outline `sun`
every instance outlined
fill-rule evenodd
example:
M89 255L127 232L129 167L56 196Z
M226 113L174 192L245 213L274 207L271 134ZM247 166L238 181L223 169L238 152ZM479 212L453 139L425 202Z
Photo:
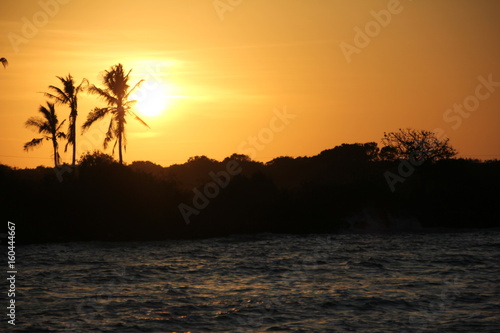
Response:
M169 103L169 90L166 84L153 81L155 80L147 80L130 96L132 100L136 100L135 108L141 115L149 117L155 117L161 115L166 109Z

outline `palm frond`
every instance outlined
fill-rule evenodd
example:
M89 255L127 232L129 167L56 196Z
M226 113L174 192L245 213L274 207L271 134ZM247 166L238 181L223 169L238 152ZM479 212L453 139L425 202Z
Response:
M123 101L127 92L129 88L128 81L131 70L126 74L124 74L123 65L119 64L112 67L111 70L104 72L106 73L104 76L103 81L108 90L114 94L118 99Z
M62 121L56 128L56 132L58 133L60 132L60 128L62 127L66 120L66 119ZM64 137L66 137L66 134L63 133Z
M44 120L38 117L30 117L25 123L25 125L27 128L32 127L39 129L44 126Z
M24 144L24 150L29 151L27 150L32 149L41 144L45 138L35 138L31 140L31 141Z
M5 68L7 67L8 63L7 59L2 57L1 59L0 57L0 64L1 62L4 67Z
M150 129L150 126L144 121L135 113L133 111L129 110L128 112L132 115L133 115L135 119L145 126Z
M82 129L85 130L89 127L96 121L103 118L104 117L109 113L110 109L111 108L94 108L94 110L89 113L86 122L83 124Z
M90 85L89 81L85 78L83 78L81 83L76 88L76 90L75 95L87 89L88 89L89 85Z
M55 94L53 94L46 92L44 94L45 97L51 98L55 100L57 104L65 104L69 103L70 99L70 95L69 94L58 87L51 85L50 84L49 89L54 91Z
M127 143L128 142L127 139L126 133L127 132L123 131L122 136L122 142L124 150L126 151Z
M112 149L112 154L114 154L115 149L118 143L118 139L116 139Z
M118 101L116 97L111 95L109 90L107 89L102 89L94 85L93 85L87 89L90 94L98 95L96 96L100 97L105 100L108 105L116 105Z
M57 76L59 77L57 77L61 82L63 84L65 93L69 96L75 96L75 89L74 82L73 78L71 74L67 74L69 75L65 78Z
M106 150L107 148L109 143L115 136L115 123L113 119L112 119L109 124L105 139L103 145Z
M49 108L46 107L42 105L40 105L39 110L39 112L43 114L44 117L49 123L51 119L51 103L47 103L49 107ZM52 105L53 107L53 104Z
M140 87L140 86L145 80L141 79L143 80L141 80L137 83L135 84L133 88L131 88L127 93L126 92L125 99L128 99L131 94L132 94L134 90Z
M69 145L73 145L75 143L76 133L76 128L75 117L71 117L70 116L69 121L67 132L66 134L67 142L65 146L65 153L67 150Z

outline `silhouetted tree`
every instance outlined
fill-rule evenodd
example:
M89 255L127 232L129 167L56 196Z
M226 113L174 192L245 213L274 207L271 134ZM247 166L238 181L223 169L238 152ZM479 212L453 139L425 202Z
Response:
M330 159L334 162L339 163L362 163L375 160L377 158L379 150L375 142L370 142L362 144L360 143L348 144L344 144L337 146L332 149L326 150L321 153L320 156L326 159Z
M89 88L89 92L98 96L105 100L108 106L103 108L96 108L89 113L87 120L83 126L84 130L88 129L94 122L105 117L106 115L111 114L111 118L104 142L105 150L111 140L116 139L113 149L118 145L119 151L119 163L123 164L122 148L126 148L126 138L125 133L126 115L128 114L133 116L144 125L149 128L150 127L131 110L131 106L135 101L129 99L130 95L143 81L138 82L131 90L128 83L131 70L125 74L122 64L119 64L112 67L109 71L105 71L103 78L104 89L93 85Z
M234 160L238 162L252 162L252 160L250 156L242 154L233 153L229 158L229 159Z
M275 158L272 160L265 163L266 166L273 166L284 167L290 166L294 164L295 160L293 157L287 156L282 156Z
M67 151L68 145L72 145L72 165L75 166L76 156L76 125L78 101L78 94L84 90L83 84L89 82L84 78L80 84L75 87L74 81L72 76L69 74L65 78L58 76L57 77L61 82L63 87L62 89L52 85L48 87L53 93L45 93L44 96L54 99L57 103L66 105L70 108L69 123L67 135L67 143L64 150Z
M66 134L60 131L60 130L65 121L59 124L54 105L55 104L47 102L47 107L40 105L39 112L43 114L43 118L39 117L32 117L27 120L25 124L26 127L34 127L40 134L44 134L44 136L40 138L34 138L29 142L25 143L24 148L26 151L39 145L45 140L51 140L52 142L54 153L54 164L57 168L59 164L60 158L58 151L58 138L65 138Z
M417 161L433 161L450 158L456 155L457 153L455 149L449 145L449 139L440 139L436 137L435 133L425 130L418 130L407 128L409 129L401 129L397 132L393 132L385 133L382 142L384 145L381 152L381 157L389 160L398 159L413 159Z
M134 161L128 166L133 170L139 172L141 172L155 176L159 178L164 176L165 172L164 168L161 166L157 164L153 163L149 161Z
M109 155L96 150L92 153L88 152L83 155L80 159L79 161L79 165L83 167L94 167L98 166L111 165L117 162L115 160L111 155Z
M397 158L397 150L395 147L391 146L385 146L381 148L379 154L379 159L385 161L395 161Z
M0 57L0 64L1 62L4 67L5 68L8 64L8 63L7 59L2 57L1 59Z
M189 157L187 163L194 164L204 164L217 163L217 161L208 157L204 155L198 156L199 155L195 156Z

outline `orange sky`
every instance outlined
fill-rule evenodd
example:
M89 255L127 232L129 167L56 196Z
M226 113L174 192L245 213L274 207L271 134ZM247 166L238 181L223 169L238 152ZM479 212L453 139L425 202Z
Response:
M323 0L308 1L296 0L195 0L191 1L147 0L140 1L94 0L8 0L0 3L0 56L9 59L9 67L0 69L0 163L18 167L33 167L52 164L50 144L26 153L22 146L38 135L23 126L26 119L37 114L38 106L46 101L40 92L59 82L55 77L70 73L79 81L84 77L99 86L102 72L119 62L132 71L134 81L147 79L139 98L153 101L165 95L166 105L160 116L143 116L151 127L150 131L130 118L127 127L128 145L124 161L147 160L166 166L185 162L190 156L201 155L221 159L234 153L249 153L255 160L266 161L282 155L296 156L313 155L339 144L380 140L384 132L407 127L432 130L440 127L462 156L487 159L500 158L500 80L500 2L491 0L347 1ZM79 139L78 151L101 149L103 135L97 126ZM78 125L83 123L92 107L105 105L93 97L81 95ZM58 106L60 120L70 113L64 106ZM469 111L446 110L465 103ZM63 154L63 161L70 162L70 154Z

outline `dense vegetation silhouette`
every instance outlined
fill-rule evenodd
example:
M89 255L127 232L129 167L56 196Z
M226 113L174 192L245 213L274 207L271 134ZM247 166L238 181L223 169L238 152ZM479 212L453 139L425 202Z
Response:
M384 176L387 171L398 173L401 161L383 159L376 143L343 144L311 157L279 157L267 163L253 161L248 156L235 154L219 162L202 155L190 158L186 163L165 167L146 161L137 161L124 166L110 156L100 152L88 153L80 159L78 165L60 181L52 168L16 169L0 165L0 197L4 219L16 222L19 242L50 242L101 240L124 241L211 237L239 233L253 233L268 232L291 233L333 232L353 229L369 231L418 230L422 228L483 228L500 226L496 203L500 186L500 161L481 161L466 159L442 159L425 161L391 191ZM179 209L181 203L192 208L188 224ZM228 165L232 165L236 171L228 180Z

